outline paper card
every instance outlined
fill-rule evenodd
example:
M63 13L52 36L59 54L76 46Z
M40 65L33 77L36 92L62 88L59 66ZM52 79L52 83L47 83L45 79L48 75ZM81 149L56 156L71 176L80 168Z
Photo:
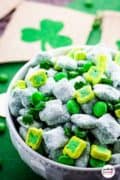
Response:
M91 29L92 24L94 20L94 16L83 13L69 9L61 7L53 6L45 4L40 4L33 2L23 2L18 8L16 12L14 13L13 17L1 39L0 44L0 62L20 61L29 59L37 52L41 50L46 50L52 48L56 48L69 45L76 44L85 44Z
M18 4L23 0L0 0L0 19L4 18L8 13L18 6Z
M119 48L120 50L120 14L119 12L109 11L105 11L103 15L102 30L101 44L102 43L103 43L108 46L114 48Z

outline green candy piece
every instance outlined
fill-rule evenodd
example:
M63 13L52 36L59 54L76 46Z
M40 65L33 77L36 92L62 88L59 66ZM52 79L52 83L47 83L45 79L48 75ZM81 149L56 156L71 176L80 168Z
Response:
M59 156L57 162L62 163L60 164L73 165L75 164L75 160L66 155L63 155L63 154Z
M4 73L1 73L0 76L0 83L6 83L8 80L8 75Z
M52 67L53 67L53 63L48 59L43 59L40 63L40 68L48 69Z
M33 122L33 115L31 114L25 114L22 119L22 121L26 124L32 124Z
M40 92L36 92L32 94L32 101L33 105L37 105L40 101L44 101L45 99L46 98L44 93Z
M93 5L93 0L85 0L84 4L85 4L86 7L92 7Z
M40 101L35 107L36 112L37 111L40 111L44 109L45 107L45 102L44 101Z
M102 101L99 101L95 103L93 107L93 113L96 117L100 117L106 113L107 113L108 108L106 103Z
M106 78L102 78L101 81L102 84L107 84L112 85L113 83L114 82L110 79Z
M87 134L87 132L83 130L82 130L78 127L77 127L73 130L75 135L80 138L86 138Z
M113 105L111 103L107 103L108 109L108 111L112 112L114 109ZM120 106L119 105L119 107L120 107Z
M3 133L5 130L6 126L5 122L0 122L0 133Z
M67 109L70 114L76 114L80 112L80 105L74 100L72 99L68 101L66 105Z
M114 109L120 109L120 103L118 103L114 105Z
M59 72L55 74L54 77L55 81L58 81L64 78L67 78L67 73L63 72Z
M67 137L71 137L72 135L71 128L69 127L64 127L64 133Z
M28 112L30 114L34 117L35 121L36 120L38 119L39 121L39 111L35 108L30 108Z
M95 159L91 157L89 163L91 167L98 168L96 167L100 168L98 167L102 167L107 163L104 161Z
M51 95L50 96L48 95L47 94L44 101L47 101L55 99L55 97Z
M76 71L68 71L68 78L70 79L74 78L80 74Z
M76 82L74 85L74 87L76 90L81 88L87 84L81 81L80 82Z
M93 62L89 60L88 62L83 65L84 72L86 72L93 66Z
M84 68L82 67L78 67L77 70L80 76L81 75L84 73Z

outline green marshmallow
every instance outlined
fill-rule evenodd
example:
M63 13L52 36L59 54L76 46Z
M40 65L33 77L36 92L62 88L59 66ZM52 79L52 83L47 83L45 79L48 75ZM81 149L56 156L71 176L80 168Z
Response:
M4 73L1 73L0 76L0 83L6 83L8 80L8 75Z
M78 137L83 139L86 138L87 134L87 132L83 130L82 130L78 127L77 126L74 130L74 134Z
M75 160L66 155L60 155L58 158L57 162L62 163L60 164L73 165L75 164Z
M114 82L110 79L106 78L102 78L101 81L102 84L107 84L112 85L113 83Z
M54 77L55 81L58 81L64 78L67 78L67 73L63 72L59 72L55 74Z
M36 92L32 94L32 101L33 105L37 105L40 101L44 101L45 99L46 98L44 93L40 92Z
M0 133L3 133L5 130L6 126L5 122L0 122Z
M76 114L80 112L80 105L74 100L72 99L68 101L66 105L67 109L70 114Z
M47 74L45 70L41 69L38 70L31 74L28 78L28 82L30 82L30 83L33 87L38 88L46 84L47 78Z
M106 113L107 113L108 108L106 103L102 101L99 101L95 103L93 107L93 113L96 117L100 117Z
M22 119L23 123L28 124L32 124L33 122L33 115L31 114L25 114Z
M89 161L90 166L94 168L96 168L103 167L106 163L106 162L101 160L95 159L91 157Z
M93 66L93 62L89 60L89 61L84 64L83 66L84 72L86 72Z

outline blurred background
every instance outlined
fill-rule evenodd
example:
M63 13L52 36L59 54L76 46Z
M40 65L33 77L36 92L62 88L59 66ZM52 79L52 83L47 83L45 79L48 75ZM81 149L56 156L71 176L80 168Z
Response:
M94 22L91 27L91 30L88 35L88 39L86 39L86 44L96 44L100 42L102 36L103 41L105 38L109 43L113 44L113 40L115 42L114 45L116 49L120 49L120 0L28 0L30 1L34 1L40 3L40 2L45 3L45 5L49 4L54 5L57 9L57 6L63 6L63 7L76 10L78 12L83 12L87 14L91 14L94 15ZM25 179L34 180L32 179L39 180L43 180L31 171L23 162L14 148L11 142L9 135L8 129L6 126L5 133L0 133L0 180L9 180L7 179L14 180L27 180ZM0 77L2 75L1 74L7 76L6 81L4 82L0 82L0 93L5 93L11 80L15 74L25 63L26 62L20 62L16 63L11 61L11 63L7 63L2 62L0 65ZM6 14L5 16L0 19L0 42L2 37L3 36L9 22L10 22L13 15L16 10L14 9L16 8L11 8ZM112 15L111 13L106 15L106 22L110 22L102 26L101 22L102 14L103 10L112 10ZM0 0L0 6L2 10L2 5L5 10L6 10L7 5L3 6L4 0ZM0 122L2 122L6 124L5 122L5 118L1 117L0 118ZM12 44L9 44L9 38L7 41L7 45L9 48ZM9 0L10 4L12 4L12 0ZM1 48L0 50L0 60L1 58ZM109 23L110 27L107 27ZM108 33L107 29L109 29ZM14 39L14 35L13 33L13 37ZM81 20L84 21L84 19Z

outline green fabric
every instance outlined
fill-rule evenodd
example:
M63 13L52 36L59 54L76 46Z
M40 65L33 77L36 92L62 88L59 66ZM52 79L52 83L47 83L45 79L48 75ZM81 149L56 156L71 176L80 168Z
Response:
M5 133L0 135L0 159L3 159L3 167L4 168L0 169L0 180L6 180L10 179L15 180L15 179L20 180L27 180L25 179L34 180L32 179L38 180L42 179L34 173L32 171L28 166L26 166L20 158L18 154L12 144L9 136L8 130L7 128ZM96 9L110 9L119 10L120 12L120 1L118 0L94 0L94 2L93 7L89 8L85 6L84 5L84 0L74 0L74 1L68 4L67 6L71 7L71 8L83 11L90 13L95 13L96 11ZM1 93L6 91L9 83L12 78L15 74L20 68L25 63L12 63L10 64L0 65L0 73L7 73L9 78L9 79L8 83L4 84L0 84L0 91ZM99 40L101 35L101 31L100 28L93 31L92 31L87 42L87 44L95 44L100 41ZM2 121L5 119L0 118L0 121Z

